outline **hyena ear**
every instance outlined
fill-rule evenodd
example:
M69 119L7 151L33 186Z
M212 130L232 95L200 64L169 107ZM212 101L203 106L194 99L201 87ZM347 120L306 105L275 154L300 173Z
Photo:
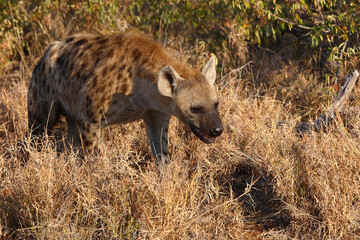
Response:
M215 83L216 77L216 57L213 55L209 60L203 67L202 69L202 73L206 78L211 85L213 85Z
M177 72L170 66L164 66L160 71L158 78L157 86L161 94L168 97L172 97L172 95L175 90L176 89L181 78Z

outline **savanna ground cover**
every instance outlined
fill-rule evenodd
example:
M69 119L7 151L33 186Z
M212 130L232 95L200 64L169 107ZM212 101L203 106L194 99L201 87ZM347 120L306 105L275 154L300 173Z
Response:
M359 3L355 1L245 1L174 1L33 1L0 1L0 221L0 239L360 239L360 94L359 83L355 86L346 107L330 125L318 132L301 136L294 130L297 123L316 119L326 111L347 75L355 69L360 70L359 57ZM171 119L169 132L171 161L168 165L159 167L153 162L142 122L108 128L103 132L98 152L82 157L72 150L59 153L51 136L44 136L41 146L33 147L27 134L27 89L32 70L51 42L79 32L118 33L130 28L142 31L162 43L177 57L199 69L212 53L217 56L218 87L220 96L220 110L226 130L214 144L204 145L175 119ZM64 127L58 127L60 138ZM280 127L278 123L286 121L285 125Z

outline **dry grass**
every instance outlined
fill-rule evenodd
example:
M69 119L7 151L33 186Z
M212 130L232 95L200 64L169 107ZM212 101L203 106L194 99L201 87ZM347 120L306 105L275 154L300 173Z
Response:
M41 41L33 45L29 54L23 61L9 63L1 67L0 107L0 239L233 239L360 239L360 111L350 111L322 133L299 137L294 131L294 125L302 119L313 118L329 105L331 93L317 80L322 77L302 60L296 61L286 61L287 51L274 53L262 48L250 62L246 45L237 34L229 33L233 51L245 51L235 58L232 51L225 49L218 57L223 69L219 77L220 107L226 131L214 144L205 145L183 127L176 119L172 119L169 132L171 161L168 165L158 168L152 159L143 124L139 122L106 129L103 133L98 152L82 158L70 149L66 152L59 153L51 137L44 137L42 146L37 150L31 146L29 138L25 137L27 122L26 100L28 83L35 60L41 56L40 46L73 30L64 28L60 18L48 18L63 27L56 34L50 24L42 23L42 28L29 37ZM196 67L207 59L207 51L168 37L166 45L178 51ZM282 119L290 124L280 129L277 124ZM358 97L359 91L356 85L353 96ZM24 148L28 158L24 161Z
M24 164L21 160L21 155L17 148L17 141L23 139L26 128L26 113L27 77L22 78L10 87L3 88L0 94L2 118L0 143L2 147L0 159L1 183L2 191L0 197L2 235L17 238L33 237L37 239L53 238L82 239L96 238L195 239L241 239L258 238L275 239L300 238L304 239L335 238L355 239L359 237L360 161L360 123L359 118L348 121L353 130L347 131L339 121L326 132L300 138L294 132L292 127L299 118L290 114L292 108L271 97L248 97L244 91L244 85L239 83L240 75L225 80L221 90L221 110L227 130L215 144L205 145L184 129L176 119L172 120L170 133L171 163L159 169L151 158L143 124L139 122L105 130L99 152L82 159L72 152L58 153L50 139L44 139L40 152L32 148L25 138L30 159ZM290 123L288 127L279 129L276 122L284 119Z

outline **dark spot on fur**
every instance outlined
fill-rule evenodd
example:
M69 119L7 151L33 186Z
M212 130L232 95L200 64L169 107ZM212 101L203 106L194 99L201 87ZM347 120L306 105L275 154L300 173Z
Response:
M66 54L61 55L57 60L56 63L57 65L62 67L63 63L64 63Z
M108 67L105 66L102 72L102 77L104 78L106 75L108 71Z
M108 51L107 56L108 60L109 59L113 57L115 52L116 51L112 48Z
M82 59L81 58L83 57L84 53L84 51L79 51L76 56L76 58Z
M122 64L119 69L119 72L122 72L125 68L126 67L125 64Z
M84 131L87 133L91 132L90 131L90 123L84 123L83 126Z
M121 85L118 85L116 88L116 92L120 92L121 88ZM115 101L115 100L114 99L114 101Z
M103 38L102 36L98 36L94 38L94 41L98 41Z
M93 120L94 115L91 109L92 108L87 108L86 111L87 116Z
M98 84L99 81L98 80L97 76L95 76L92 82L92 87L95 88Z
M132 72L128 72L128 73L130 80L133 76L133 72L131 71Z
M103 103L107 103L109 101L110 97L109 95L105 95L105 93L102 97L101 102Z
M103 59L102 58L101 56L97 54L97 56L95 60L94 61L94 66L95 68L98 64L99 66L99 62Z
M120 81L123 77L122 73L120 72L118 72L117 79Z
M126 83L123 83L121 86L120 92L125 93L126 93L129 87L130 86Z
M114 38L114 42L115 42L120 45L122 45L124 40L123 37L123 35L116 35Z
M134 49L132 52L133 58L134 58L134 62L137 62L139 60L141 53L138 49Z
M74 43L75 48L76 47L78 47L88 42L87 41L86 39L81 39L77 41Z
M86 98L86 103L85 105L87 114L89 115L88 116L92 115L92 110L91 112L92 105L92 101L88 95ZM90 114L88 114L89 112Z
M113 64L109 69L110 72L114 71L116 69L117 65L118 64Z
M74 39L74 37L68 37L65 41L67 44L73 41Z
M81 137L84 142L86 139L87 139L85 134L81 134Z
M83 45L83 51L85 52L91 48L92 46L92 45L90 42L88 45L87 43L84 47Z
M81 72L79 71L78 70L75 76L75 77L77 80L81 80L82 78Z
M96 137L96 132L93 132L92 135L94 137Z
M97 42L98 45L105 45L103 44L107 43L108 39L104 38L105 39L102 39L98 41Z
M104 55L105 46L103 45L94 45L94 46L91 52L94 54L98 55L101 54L105 56L107 55L105 53Z
M96 91L100 93L104 92L105 88L105 85L103 84L98 87L98 91Z
M145 64L149 62L149 59L148 58L144 58L142 61L143 64Z
M127 72L130 79L132 78L133 74L133 69L130 65L130 67L128 67Z

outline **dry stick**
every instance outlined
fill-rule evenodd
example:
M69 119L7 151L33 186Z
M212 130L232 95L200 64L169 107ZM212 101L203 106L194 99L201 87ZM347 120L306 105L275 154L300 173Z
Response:
M301 123L297 124L296 129L298 133L302 134L306 132L311 133L309 132L316 131L317 131L325 127L333 120L334 120L337 115L341 110L349 96L359 76L359 72L356 69L351 75L346 78L347 80L342 88L338 96L334 101L332 105L328 111L323 115L322 116L311 123Z

